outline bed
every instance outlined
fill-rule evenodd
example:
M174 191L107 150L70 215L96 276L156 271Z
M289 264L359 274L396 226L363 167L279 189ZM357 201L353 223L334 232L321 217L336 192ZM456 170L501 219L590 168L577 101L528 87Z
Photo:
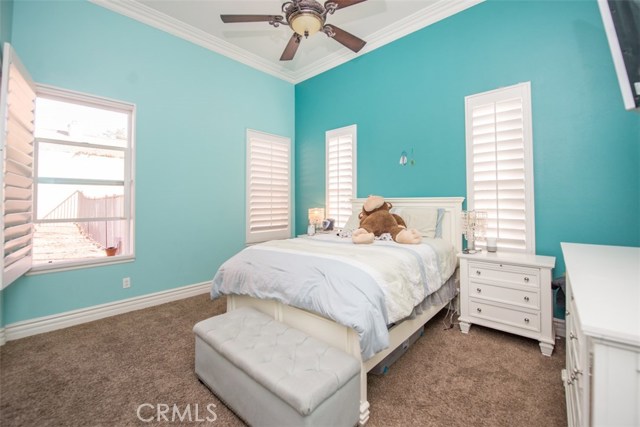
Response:
M367 373L419 330L455 297L458 288L456 255L461 249L460 215L463 197L445 198L386 198L411 227L417 225L425 237L421 245L400 245L391 241L377 241L372 245L354 245L349 238L340 238L334 233L309 238L303 237L249 246L222 265L213 280L211 294L213 298L227 294L227 311L250 306L351 354L361 362L360 396L360 426L368 421L370 411L367 399ZM353 199L352 208L356 219L365 199Z

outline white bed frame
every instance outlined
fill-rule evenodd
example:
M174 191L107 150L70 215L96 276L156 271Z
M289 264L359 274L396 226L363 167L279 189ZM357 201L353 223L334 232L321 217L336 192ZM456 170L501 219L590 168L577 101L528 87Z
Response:
M261 300L245 296L227 295L227 312L246 305L255 308L273 317L279 321L292 326L333 346L341 349L357 358L361 363L360 396L360 414L359 425L364 425L368 421L370 413L367 398L367 373L388 355L405 341L448 304L447 303L429 308L415 318L406 320L392 327L389 331L390 344L388 348L376 354L366 361L362 361L358 335L354 330L311 312L283 304L273 300ZM462 250L461 219L461 209L464 198L460 197L440 198L385 198L385 200L392 203L394 207L433 207L445 209L442 227L442 238L451 241L458 253ZM359 213L365 199L353 199L352 204L354 213Z

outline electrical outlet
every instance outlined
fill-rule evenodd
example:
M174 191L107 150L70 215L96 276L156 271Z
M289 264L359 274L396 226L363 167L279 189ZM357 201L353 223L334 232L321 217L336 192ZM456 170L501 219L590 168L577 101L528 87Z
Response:
M131 284L131 279L129 277L125 277L124 279L123 277L122 284L123 288L130 288Z

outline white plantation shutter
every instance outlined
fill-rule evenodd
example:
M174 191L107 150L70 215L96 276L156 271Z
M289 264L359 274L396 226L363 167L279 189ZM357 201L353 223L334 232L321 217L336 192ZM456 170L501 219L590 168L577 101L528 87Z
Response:
M335 227L344 227L352 211L351 199L356 196L356 149L357 129L356 124L326 132L326 217L335 219Z
M530 83L524 83L506 88L466 97L467 190L468 196L468 209L488 212L486 237L497 237L499 248L522 252L535 253L535 242L533 194L533 178Z
M0 116L0 131L1 147L3 152L1 197L3 205L2 224L3 261L2 288L6 287L30 269L32 261L33 229L32 219L33 211L33 144L34 138L35 86L26 70L22 65L10 45L5 43L3 53Z
M290 178L290 139L249 130L247 134L247 232L246 237L247 243L252 243L275 239L289 238L291 233L290 218L291 203L290 196L291 189Z

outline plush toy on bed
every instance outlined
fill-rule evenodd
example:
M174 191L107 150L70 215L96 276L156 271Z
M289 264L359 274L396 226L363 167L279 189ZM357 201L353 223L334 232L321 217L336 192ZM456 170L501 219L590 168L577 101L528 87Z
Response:
M352 233L352 241L357 244L373 243L374 239L385 233L390 233L395 242L407 244L416 244L421 242L421 235L416 229L407 229L404 220L399 216L390 212L392 206L390 202L385 202L383 197L371 195L367 199L363 205L362 211L359 215L360 221L360 227Z

